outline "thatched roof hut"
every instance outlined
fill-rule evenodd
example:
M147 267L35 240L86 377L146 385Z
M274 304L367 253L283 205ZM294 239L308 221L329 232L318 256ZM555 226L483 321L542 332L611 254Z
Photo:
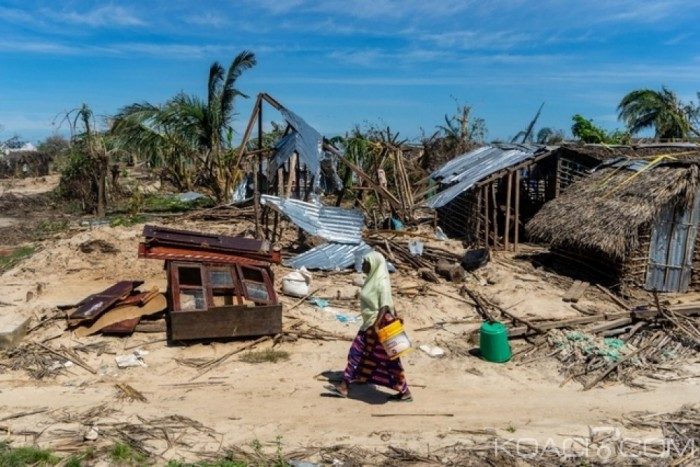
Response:
M43 152L32 150L20 150L16 151L11 151L6 154L0 153L0 178L21 177L43 176L48 175L53 160L51 156Z
M682 290L687 288L679 277L677 286L666 282L668 274L664 272L664 282L667 287L658 287L647 280L650 270L661 268L683 269L692 266L698 221L698 189L700 185L700 150L678 152L675 157L667 156L612 161L602 166L588 177L570 186L557 198L545 204L526 226L531 239L550 243L552 249L576 256L583 261L613 273L619 279L658 290ZM629 272L635 277L623 277Z

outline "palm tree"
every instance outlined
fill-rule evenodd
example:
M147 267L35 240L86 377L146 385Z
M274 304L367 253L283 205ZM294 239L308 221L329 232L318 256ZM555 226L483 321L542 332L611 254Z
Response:
M230 163L233 159L232 137L233 131L231 124L234 114L234 104L237 97L248 97L236 88L236 82L243 72L256 65L255 55L249 51L243 51L236 56L226 70L218 61L212 64L209 71L206 101L190 94L180 93L161 106L148 103L136 103L122 108L114 118L111 130L124 147L145 156L152 165L162 165L173 182L181 189L189 189L193 184L208 187L218 200L223 200L230 191L232 184L232 174Z
M622 98L618 107L618 118L626 124L630 133L634 134L648 128L655 128L655 139L687 139L690 133L700 136L699 131L691 125L691 119L697 116L697 108L691 104L685 104L678 99L677 94L663 86L659 92L649 89L643 89L632 91Z

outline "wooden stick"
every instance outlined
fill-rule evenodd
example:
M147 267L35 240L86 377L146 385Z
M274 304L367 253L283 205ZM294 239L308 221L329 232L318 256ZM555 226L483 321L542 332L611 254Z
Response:
M34 410L25 412L21 412L8 416L6 416L2 418L0 418L0 421L6 421L25 417L46 412L48 411L48 408L41 408Z
M514 224L515 228L514 237L514 251L517 252L519 243L520 217L520 174L518 170L515 170L515 215Z
M482 192L484 200L484 213L485 223L484 234L485 248L489 248L489 199L487 193L486 186L482 187Z
M513 173L507 175L506 203L505 221L504 242L504 250L508 252L509 246L510 227L511 207L511 203L512 183Z
M605 287L599 284L596 284L596 287L607 295L615 303L624 309L627 310L629 309L629 305L627 304Z
M645 346L641 347L634 351L626 355L616 362L611 364L604 370L592 381L586 384L583 388L584 391L588 390L597 385L601 381L609 374L613 371L623 363L631 358L636 355L650 347L651 347L652 343L650 343Z
M475 302L467 300L462 297L457 296L446 293L429 286L426 288L431 291L444 296L463 303L467 304L471 306L476 307L477 305Z
M44 349L49 352L59 357L69 361L85 369L93 374L97 374L97 370L92 368L80 359L68 356L53 349L41 343L35 343Z
M245 350L249 349L261 343L272 339L272 336L266 336L259 338L252 342L245 345L222 356L218 358L209 364L208 364L206 368L189 380L192 381L202 376L207 373L212 369L217 366L218 366L230 357Z
M372 417L454 417L454 413L424 413L420 414L416 413L389 413L385 414L371 414Z
M494 249L498 249L499 245L498 236L498 221L497 217L498 213L498 207L496 195L496 187L495 182L490 183L491 189L492 206L493 220L493 231Z
M291 195L294 177L296 172L297 158L297 153L292 154L290 161L289 177L286 189L285 196L288 199Z
M320 286L315 289L292 305L291 307L286 310L287 312L292 310L296 308L306 301L306 300L314 294L323 290L329 286Z

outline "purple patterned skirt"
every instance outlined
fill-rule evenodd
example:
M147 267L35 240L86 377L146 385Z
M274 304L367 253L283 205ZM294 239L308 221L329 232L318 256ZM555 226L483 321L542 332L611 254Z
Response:
M390 360L383 346L380 342L373 327L371 327L365 331L359 331L352 343L348 356L348 360L344 375L345 383L370 383L389 388L404 393L408 390L408 386L400 359ZM383 317L380 328L390 324L395 318L387 312Z

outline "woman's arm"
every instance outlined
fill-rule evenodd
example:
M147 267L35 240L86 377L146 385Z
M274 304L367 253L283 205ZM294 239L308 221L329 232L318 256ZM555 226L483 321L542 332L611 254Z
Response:
M385 307L381 307L378 313L377 318L373 326L376 332L378 332L380 323L382 322L384 317L390 310L388 306L383 306Z

